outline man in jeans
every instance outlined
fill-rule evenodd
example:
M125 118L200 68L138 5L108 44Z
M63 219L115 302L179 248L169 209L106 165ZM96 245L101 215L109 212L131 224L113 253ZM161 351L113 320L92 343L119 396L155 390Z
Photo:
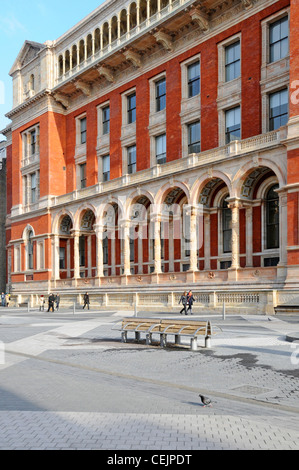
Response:
M90 304L89 298L89 294L86 292L84 295L84 303L83 310L87 304L88 307L88 311L89 309L89 302Z

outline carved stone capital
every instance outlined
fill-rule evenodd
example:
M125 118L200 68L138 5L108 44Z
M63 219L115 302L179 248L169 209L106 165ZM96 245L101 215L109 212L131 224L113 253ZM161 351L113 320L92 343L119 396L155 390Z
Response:
M251 0L242 0L242 4L245 9L250 9L253 5L253 1Z

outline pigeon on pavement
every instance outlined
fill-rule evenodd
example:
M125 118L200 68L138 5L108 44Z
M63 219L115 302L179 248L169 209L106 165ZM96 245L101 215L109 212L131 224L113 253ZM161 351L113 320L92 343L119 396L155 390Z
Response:
M200 394L199 397L200 397L203 404L203 406L211 406L211 399L207 397Z

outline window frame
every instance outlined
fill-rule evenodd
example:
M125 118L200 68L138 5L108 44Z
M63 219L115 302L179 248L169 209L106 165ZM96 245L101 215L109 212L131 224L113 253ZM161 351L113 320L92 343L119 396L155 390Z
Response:
M198 120L187 124L188 145L188 155L195 153L200 153L201 151L201 122L202 121ZM197 125L198 123L199 127L199 131L200 139L199 141L190 142L190 134L191 126ZM195 145L198 145L199 143L199 151L190 151L190 148Z
M224 47L225 65L224 63L225 69L224 75L225 81L225 83L231 82L233 80L240 78L241 74L241 43L240 38L238 38L230 44L226 44ZM237 45L239 46L239 58L237 59L234 58L234 60L228 63L227 60L227 52L229 51L227 50ZM227 74L228 68L232 66L233 64L234 74L233 78L228 78ZM235 74L235 66L238 62L239 66L239 72L236 76Z
M167 146L166 133L163 133L156 136L155 137L155 160L157 165L165 164L167 161ZM163 148L165 144L165 152L159 153L158 155L158 139L160 139L163 138L165 139L165 142L161 143ZM158 161L160 159L158 158L159 156L161 161L163 158L163 161L162 162ZM161 158L162 154L164 156Z
M235 140L241 140L241 120L242 122L241 115L241 106L239 105L237 105L224 111L225 117L225 143L226 145ZM227 125L227 117L229 112L237 110L238 109L239 109L240 115L240 119L238 124L234 124L234 126L230 126L230 128ZM231 135L233 131L234 132L239 129L240 133L239 139L231 139ZM232 130L228 131L231 127Z
M126 96L127 106L127 123L128 125L133 124L136 122L136 104L137 106L136 97L136 91L134 91L132 92ZM134 96L135 100L135 106L131 107L130 104L131 104L131 100Z

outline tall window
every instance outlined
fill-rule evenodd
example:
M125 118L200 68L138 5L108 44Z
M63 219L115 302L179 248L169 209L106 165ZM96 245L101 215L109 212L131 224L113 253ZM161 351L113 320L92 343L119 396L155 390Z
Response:
M128 124L134 123L136 120L136 94L134 93L127 97L127 104L128 120Z
M28 263L28 269L31 270L33 269L33 242L32 237L33 239L33 233L31 229L28 233L27 247Z
M60 247L59 250L59 268L60 270L65 269L65 264L66 266L65 259L65 247Z
M164 78L160 80L155 84L156 92L156 112L158 112L166 108L166 79Z
M162 135L156 137L155 141L156 147L156 162L157 164L161 164L166 163L166 134L162 134Z
M80 143L82 144L86 143L87 131L87 121L86 117L80 120Z
M105 182L110 180L110 155L106 155L102 157L102 163L103 181Z
M32 204L36 202L36 186L37 188L36 181L36 173L34 173L30 175L31 183L31 196L30 201Z
M36 131L34 130L30 132L30 146L31 150L30 151L31 155L35 155L36 149Z
M136 172L136 145L135 145L128 147L127 152L128 170L128 174L132 174Z
M108 239L107 232L104 233L103 244L103 263L104 265L108 265Z
M188 97L190 98L195 96L199 94L200 92L200 62L198 61L188 66Z
M85 236L80 236L79 239L79 265L81 266L85 266Z
M86 188L86 163L84 163L79 165L80 177L80 189L82 189Z
M278 189L278 185L273 185L269 190L266 196L266 237L267 249L279 248L279 197L276 191Z
M200 153L201 143L201 132L200 121L196 122L188 125L188 154L196 153Z
M240 76L240 41L238 41L230 45L225 48L225 78L226 82L230 81Z
M226 141L227 145L230 141L239 140L241 136L241 125L240 106L236 107L226 111L225 115L226 135Z
M270 131L277 129L282 126L287 124L288 118L288 90L284 89L274 93L270 94L269 99L269 108L270 106L269 115L270 119L269 126Z
M232 250L232 215L231 210L228 206L226 199L223 199L222 206L222 224L223 246L223 252L226 253L230 253Z
M107 106L102 109L102 121L103 131L103 135L108 134L109 134L110 130L110 106Z
M288 37L289 35L289 31L288 16L281 19L271 24L270 23L269 32L270 62L274 62L283 58L288 54L289 45L289 41Z

